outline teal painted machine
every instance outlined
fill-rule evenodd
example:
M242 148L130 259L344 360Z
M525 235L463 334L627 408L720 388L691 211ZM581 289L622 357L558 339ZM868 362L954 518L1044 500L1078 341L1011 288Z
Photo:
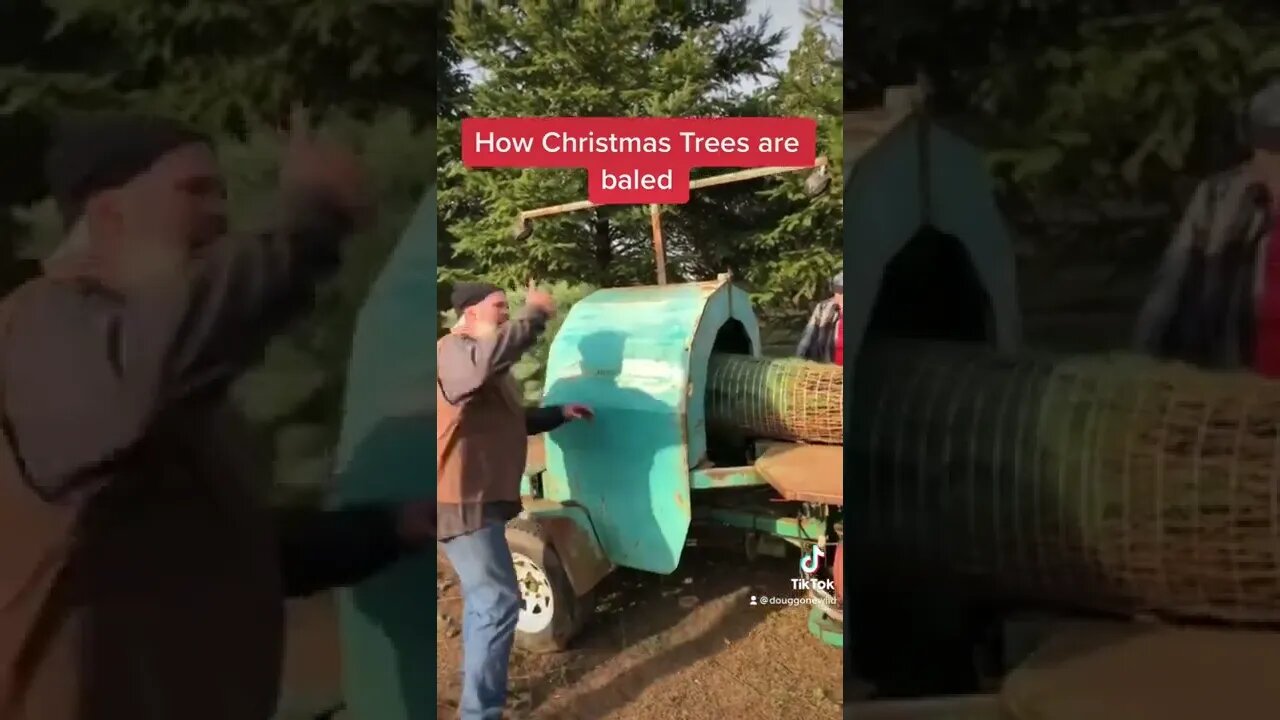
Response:
M435 366L432 317L435 309L436 227L435 187L430 186L369 294L359 317L348 372L344 415L339 446L336 501L340 504L413 500L428 496L435 483L430 441L434 420L432 400ZM435 556L430 552L400 563L368 581L339 593L344 693L348 716L365 720L423 720L438 717L432 688L435 682Z
M650 205L657 286L603 289L575 304L552 342L544 384L544 404L585 403L597 413L593 423L572 423L530 442L522 493L525 512L508 526L507 534L524 602L516 640L526 650L546 653L564 649L594 611L593 591L605 576L620 567L668 575L677 568L692 526L703 523L736 528L744 533L747 552L785 552L786 543L799 547L820 566L796 575L830 574L841 534L843 448L717 437L709 431L705 403L709 365L713 352L759 357L761 350L760 330L748 297L726 274L707 282L667 284L659 205ZM811 197L825 192L830 184L826 158L817 158L811 167L754 168L691 181L690 190L806 170L805 190ZM822 588L834 585L831 578L812 577L818 602L810 616L810 630L830 645L843 645L842 614L838 600ZM514 229L517 242L533 233L532 220L594 208L588 200L522 212Z
M546 438L546 467L541 476L542 497L553 502L575 502L592 517L607 518L595 531L602 550L614 564L657 573L671 573L677 567L691 521L692 493L700 467L707 465L707 441L703 391L710 354L718 345L755 355L760 347L759 330L746 294L729 283L710 283L601 290L582 300L570 312L552 344L547 370L545 404L585 402L597 410L596 422L570 424Z
M600 290L574 305L551 344L543 404L584 403L596 410L595 422L572 423L531 442L524 515L511 524L508 534L525 601L516 641L531 651L553 651L563 649L591 614L593 587L617 566L667 575L678 567L692 524L700 522L739 528L749 539L774 538L833 557L842 500L839 446L798 446L785 443L734 445L708 431L705 401L708 366L713 352L760 356L760 330L747 295L723 275L710 282ZM843 637L837 625L823 638L838 646ZM797 454L812 454L818 464L796 463ZM827 610L840 618L833 602ZM775 462L783 454L789 462Z

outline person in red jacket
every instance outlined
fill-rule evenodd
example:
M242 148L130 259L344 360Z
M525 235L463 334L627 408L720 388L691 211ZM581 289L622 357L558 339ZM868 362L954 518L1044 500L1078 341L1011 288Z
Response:
M1140 312L1134 340L1135 349L1148 354L1220 370L1249 369L1265 377L1280 378L1280 203L1280 78L1276 76L1251 98L1244 118L1250 152L1250 159L1201 183L1192 196L1182 220L1160 264L1152 288Z
M837 332L842 337L843 299L843 275L842 270L831 279L831 296L816 305L804 329L796 350L796 356L812 361L826 363L835 362Z
M844 342L843 325L844 317L842 312L837 322L834 344L834 363L843 367L843 358Z
M1255 372L1268 378L1280 378L1280 204L1276 200L1277 195L1270 187L1280 187L1280 173L1273 172L1268 184L1263 184L1267 189L1267 217L1268 229L1264 238L1265 248L1263 252L1262 287L1256 310L1256 324L1252 363Z

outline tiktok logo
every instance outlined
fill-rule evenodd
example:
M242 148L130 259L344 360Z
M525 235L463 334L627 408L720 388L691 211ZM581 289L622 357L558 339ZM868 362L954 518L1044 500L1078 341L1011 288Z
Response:
M800 561L800 568L803 574L810 575L816 572L819 566L819 559L825 557L825 551L816 544L811 547L810 552L803 556Z

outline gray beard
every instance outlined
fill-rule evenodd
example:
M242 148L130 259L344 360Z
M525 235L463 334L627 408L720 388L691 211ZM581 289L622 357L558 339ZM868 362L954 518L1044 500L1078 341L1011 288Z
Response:
M121 257L115 267L114 280L125 293L144 290L173 281L186 271L191 261L191 252L171 242L141 245Z
M1252 161L1256 177L1268 186L1273 192L1280 187L1280 154L1257 152Z
M136 242L130 245L128 252L113 258L107 258L95 253L87 228L83 223L77 223L69 232L66 238L45 261L46 267L61 265L75 266L95 277L97 281L121 293L128 294L146 290L178 279L188 269L193 254L181 244L170 241Z

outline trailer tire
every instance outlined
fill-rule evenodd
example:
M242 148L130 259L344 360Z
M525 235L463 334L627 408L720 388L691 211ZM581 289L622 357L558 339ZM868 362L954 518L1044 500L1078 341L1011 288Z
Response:
M594 594L589 592L583 597L577 596L547 533L536 521L519 517L507 524L506 534L521 595L521 607L515 639L517 647L532 653L545 654L564 651L584 626L594 610Z

